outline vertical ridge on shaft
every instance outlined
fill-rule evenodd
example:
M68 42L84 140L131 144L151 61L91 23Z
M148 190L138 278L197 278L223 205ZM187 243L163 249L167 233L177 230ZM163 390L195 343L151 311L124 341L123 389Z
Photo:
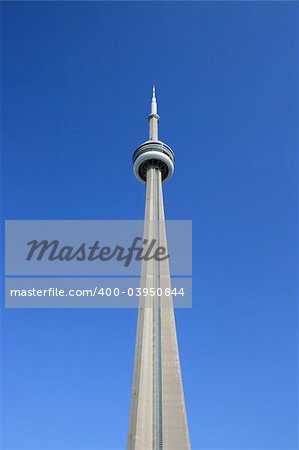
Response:
M155 399L156 403L155 408L156 415L155 418L156 425L155 429L156 441L156 450L163 450L162 412L162 380L161 341L161 313L160 296L155 295L154 300L154 324L155 342L154 346L155 362ZM154 171L155 183L155 205L159 205L159 187L161 183L161 172L155 168L150 171ZM155 285L155 293L160 286L160 263L158 260L155 265L155 277L154 281ZM160 210L157 206L155 209L155 219L154 217L155 224L160 224L160 219L159 214ZM160 243L159 226L154 226L155 230L155 234L154 238Z

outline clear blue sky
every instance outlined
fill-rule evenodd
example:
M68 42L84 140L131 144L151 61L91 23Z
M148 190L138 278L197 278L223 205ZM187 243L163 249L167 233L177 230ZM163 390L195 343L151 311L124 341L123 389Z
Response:
M296 252L297 76L297 4L293 2L164 2L103 3L99 2L2 2L2 87L3 211L6 219L143 219L144 188L132 176L131 153L147 136L147 121L151 84L156 82L161 119L161 137L175 149L177 162L175 176L165 187L166 216L170 219L193 219L193 309L177 311L177 326L192 445L193 450L296 449L296 336L296 283L297 271ZM128 423L137 310L2 310L2 449L8 450L116 450L125 449Z

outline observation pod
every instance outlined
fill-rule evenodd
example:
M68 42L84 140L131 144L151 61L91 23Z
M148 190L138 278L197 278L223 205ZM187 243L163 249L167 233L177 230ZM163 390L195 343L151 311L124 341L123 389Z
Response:
M161 141L156 141L150 140L145 142L137 148L133 155L133 166L135 175L138 180L145 183L146 179L146 175L149 168L154 167L160 170L163 182L171 178L174 172L174 161L175 159L174 154L170 147Z

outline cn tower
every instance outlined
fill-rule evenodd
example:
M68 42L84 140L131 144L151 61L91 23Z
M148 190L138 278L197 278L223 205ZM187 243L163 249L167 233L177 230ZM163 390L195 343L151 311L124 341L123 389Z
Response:
M171 288L169 264L168 258L161 261L152 260L143 263L141 273L141 288L153 288L155 293L159 287L162 296L140 296L137 330L130 419L127 450L190 450L190 443L177 341L175 321L172 297L164 294L166 288ZM174 154L170 147L158 138L158 131L159 117L154 86L149 117L149 139L137 148L133 156L133 167L136 178L146 185L144 236L150 243L153 238L157 240L157 245L167 247L162 185L167 180L171 178L174 172Z

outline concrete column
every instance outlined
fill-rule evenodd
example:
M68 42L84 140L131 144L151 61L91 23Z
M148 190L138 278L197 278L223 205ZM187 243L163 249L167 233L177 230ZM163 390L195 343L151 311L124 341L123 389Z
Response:
M130 421L127 450L190 450L190 444L182 382L172 297L163 295L159 297L142 296L140 300L137 330ZM146 188L146 200L144 230L144 238L151 242L152 239L157 239L157 244L167 247L162 188L161 172L157 168L152 168L147 171ZM168 260L158 262L154 260L142 263L141 287L166 288L171 288L169 265Z

